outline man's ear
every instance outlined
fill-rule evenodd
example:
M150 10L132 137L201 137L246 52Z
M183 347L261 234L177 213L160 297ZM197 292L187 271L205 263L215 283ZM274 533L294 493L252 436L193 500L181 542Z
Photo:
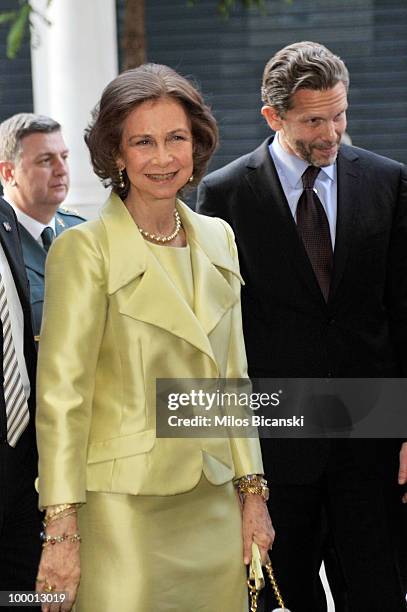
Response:
M0 161L0 173L1 181L3 185L12 184L14 181L14 176L15 166L13 162L7 161Z
M282 119L275 108L271 106L265 105L261 108L261 113L269 126L273 131L277 131L281 129L282 125Z

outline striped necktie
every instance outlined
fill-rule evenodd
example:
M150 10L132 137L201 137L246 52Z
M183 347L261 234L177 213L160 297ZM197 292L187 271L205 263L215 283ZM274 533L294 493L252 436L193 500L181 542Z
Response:
M29 419L29 412L27 400L20 375L12 332L10 316L4 284L2 277L0 273L0 315L3 331L3 383L7 423L7 440L10 446L15 447L20 437L28 425Z

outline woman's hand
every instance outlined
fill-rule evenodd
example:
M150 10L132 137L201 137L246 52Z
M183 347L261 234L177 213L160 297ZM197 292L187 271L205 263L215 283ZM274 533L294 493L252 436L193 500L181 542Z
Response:
M266 504L260 495L251 494L247 494L244 499L242 511L243 546L244 548L244 563L249 565L251 558L251 548L253 540L258 545L262 559L263 564L266 563L268 551L272 546L275 537L275 533Z
M80 546L80 541L71 542L66 540L53 544L49 543L43 549L38 572L36 588L37 592L44 593L63 592L67 594L67 601L56 603L44 603L41 607L42 612L69 612L72 608L76 597L80 579L80 558L79 554ZM46 532L47 536L75 535L78 531L76 514L70 516L56 520L49 524Z

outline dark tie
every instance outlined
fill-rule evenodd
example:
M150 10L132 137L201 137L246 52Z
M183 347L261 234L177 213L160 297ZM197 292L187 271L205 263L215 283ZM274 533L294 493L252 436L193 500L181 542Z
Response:
M329 224L325 211L314 189L314 184L320 168L312 166L308 166L302 175L302 179L304 190L298 202L296 217L297 217L297 227L321 290L326 302L328 299L333 262L333 254Z
M43 244L44 249L48 252L49 249L55 237L54 231L51 227L47 226L48 227L45 227L41 234L41 236Z

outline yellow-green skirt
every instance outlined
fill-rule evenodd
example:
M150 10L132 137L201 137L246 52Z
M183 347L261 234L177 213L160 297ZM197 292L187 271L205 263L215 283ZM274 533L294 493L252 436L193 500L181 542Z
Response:
M170 496L139 496L91 492L87 492L87 503L80 510L79 522L82 537L81 552L81 582L74 612L248 612L245 566L243 560L240 507L232 483L214 487L203 476L197 487L186 493Z

